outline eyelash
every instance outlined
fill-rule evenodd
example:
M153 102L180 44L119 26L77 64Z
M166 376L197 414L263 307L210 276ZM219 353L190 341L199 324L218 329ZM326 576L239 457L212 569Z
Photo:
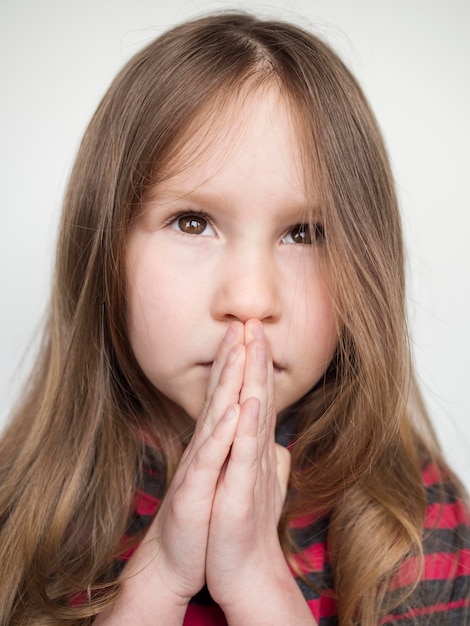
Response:
M210 217L205 213L201 211L194 210L189 212L185 211L179 212L173 215L166 221L165 226L171 226L177 224L181 219L186 218L190 219L195 217L199 220L204 220L206 223L206 227L209 226L214 230L214 226L212 221ZM201 233L188 233L182 230L175 229L177 233L184 235L193 235L197 236Z
M314 244L319 245L325 243L325 237L324 228L322 224L318 223L311 224L297 224L289 229L285 236L284 234L283 240L286 236L291 235L296 229L301 236L306 241L298 242L293 243L300 243L304 245L312 245Z
M165 227L177 225L179 221L186 217L189 221L193 218L206 222L202 232L195 232L191 233L186 232L179 227L174 229L181 235L198 236L202 236L202 233L208 227L215 231L215 228L212 220L208 215L202 211L193 210L192 212L183 211L171 216L166 222ZM307 241L300 243L303 245L322 244L325 240L325 235L323 225L318 222L312 225L299 223L291 227L282 238L283 239L290 235L297 229ZM294 245L300 242L293 242Z

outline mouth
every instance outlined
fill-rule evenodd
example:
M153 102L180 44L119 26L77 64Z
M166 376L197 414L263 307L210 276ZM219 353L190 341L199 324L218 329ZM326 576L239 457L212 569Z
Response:
M201 362L197 364L200 367L205 370L209 370L212 368L213 362L214 361L209 361L211 362ZM275 374L283 373L284 369L284 368L276 362L273 362L273 369Z
M211 369L213 364L213 361L209 362L201 362L197 364L200 367L204 369Z

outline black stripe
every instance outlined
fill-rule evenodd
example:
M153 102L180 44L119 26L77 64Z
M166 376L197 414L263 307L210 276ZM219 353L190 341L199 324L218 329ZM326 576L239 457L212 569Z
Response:
M328 519L324 517L307 526L298 528L289 528L289 532L297 547L297 552L301 552L315 544L322 544L325 548L328 526Z
M304 578L296 577L295 579L300 590L306 601L315 600L320 598L321 593L332 591L333 583L330 566L326 566L323 572L312 572L304 576Z
M450 609L443 611L435 612L430 615L423 615L410 618L395 619L393 622L387 622L386 626L392 626L396 625L403 626L469 626L470 622L470 614L468 609L462 608L458 609Z
M154 455L149 447L145 445L145 455L143 461L143 483L141 486L141 490L147 494L160 499L163 498L166 484L166 468L162 460L158 460Z
M429 580L421 581L411 595L403 602L393 609L392 614L395 615L405 614L414 607L424 608L427 607L432 607L440 603L447 604L470 599L470 575L468 576L462 576L447 580ZM388 596L393 602L394 598L399 599L400 594L404 592L404 589L391 592Z
M135 514L131 520L126 531L127 535L132 537L149 527L153 519L153 516L145 515L139 515Z
M443 483L437 483L430 485L425 488L426 501L427 505L442 503L443 504L454 504L460 499L458 493L454 484L450 482Z
M205 606L215 605L216 604L212 598L208 589L206 585L190 600L190 604L195 604Z
M423 532L423 549L425 554L442 553L452 553L462 549L470 549L470 528L463 524L454 528L446 529L437 528L433 529L425 529Z

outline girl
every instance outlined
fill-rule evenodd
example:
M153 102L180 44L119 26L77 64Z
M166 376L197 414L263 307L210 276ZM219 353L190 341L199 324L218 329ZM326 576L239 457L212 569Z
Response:
M50 312L40 355L24 397L1 443L0 554L1 624L284 625L464 624L470 609L470 526L463 491L441 457L413 378L405 318L403 253L399 217L388 161L377 126L359 87L336 55L315 37L291 25L231 13L200 19L172 29L137 55L116 78L85 133L65 199Z

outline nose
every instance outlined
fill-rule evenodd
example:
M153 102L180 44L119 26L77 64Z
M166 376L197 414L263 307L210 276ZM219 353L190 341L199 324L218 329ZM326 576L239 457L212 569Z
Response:
M275 259L269 253L258 251L252 253L240 249L237 253L228 254L219 265L212 305L212 315L215 320L238 320L244 323L253 318L268 322L275 322L280 316L281 311L280 286L280 277L276 267Z

